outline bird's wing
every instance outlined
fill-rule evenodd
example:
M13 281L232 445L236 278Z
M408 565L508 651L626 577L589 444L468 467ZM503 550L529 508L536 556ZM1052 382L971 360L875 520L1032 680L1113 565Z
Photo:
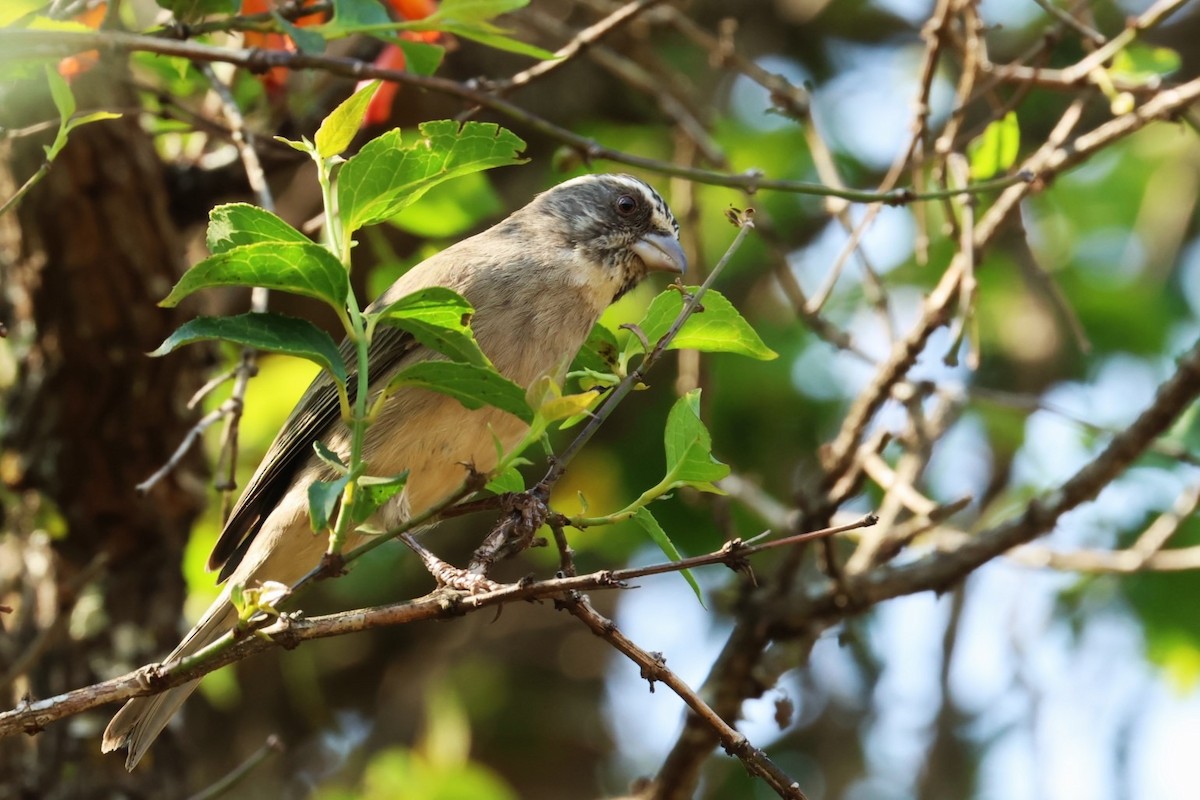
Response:
M239 564L265 519L280 501L291 485L297 472L313 453L313 443L325 435L340 419L340 409L335 385L326 373L322 373L311 384L283 426L234 508L209 558L208 569L220 569L218 581L225 581ZM373 379L389 374L399 361L419 346L406 331L382 324L373 335L370 357ZM347 382L350 400L354 402L357 392L357 371L351 368ZM340 349L343 359L353 364L353 350L350 342L343 342Z

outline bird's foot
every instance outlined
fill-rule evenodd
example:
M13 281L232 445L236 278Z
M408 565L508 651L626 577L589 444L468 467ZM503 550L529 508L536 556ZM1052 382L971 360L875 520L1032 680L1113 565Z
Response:
M485 575L473 571L456 567L439 558L408 534L401 534L400 539L420 557L426 569L434 578L439 586L474 595L499 589L502 585L488 579Z

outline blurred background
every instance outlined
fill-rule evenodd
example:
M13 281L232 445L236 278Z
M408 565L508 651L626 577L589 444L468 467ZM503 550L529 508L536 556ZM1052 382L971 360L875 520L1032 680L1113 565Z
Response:
M7 605L0 663L7 706L117 675L162 656L218 592L203 566L220 526L221 502L209 471L220 433L147 499L131 488L162 463L190 425L181 400L238 354L202 347L155 362L148 377L129 374L182 318L245 309L241 293L204 297L175 316L154 306L179 270L203 256L203 225L213 204L253 198L205 77L176 60L112 54L72 83L82 105L125 111L123 121L86 126L19 210L0 217L1 416L0 604ZM749 692L739 727L814 798L1188 799L1200 793L1200 560L1185 554L1200 541L1196 406L1149 453L1036 544L985 565L945 591L891 599L823 631L804 647L782 638L770 646L771 680ZM683 728L683 702L551 604L521 604L486 613L309 643L212 673L133 778L97 749L112 708L87 713L0 748L0 797L186 796L212 784L276 737L284 751L268 753L227 796L378 800L619 797L660 770ZM693 556L786 524L820 480L821 453L956 253L959 207L944 201L877 207L854 258L843 252L867 205L838 208L809 193L743 191L598 160L595 164L521 120L480 112L526 139L529 164L454 180L359 242L355 278L368 298L427 255L498 220L542 189L585 170L632 171L658 187L676 211L698 283L736 235L724 209L755 207L760 224L717 283L780 358L672 353L573 464L551 503L563 512L617 510L662 477L664 419L678 393L698 385L715 455L734 469L728 497L681 492L653 510L681 551ZM1200 331L1200 261L1196 208L1200 152L1191 111L1124 137L1032 194L975 263L979 289L966 345L956 350L953 326L935 331L907 378L936 429L910 485L947 516L914 537L897 558L905 563L1014 516L1087 463L1145 407ZM684 167L828 184L824 157L848 187L873 189L911 142L934 3L914 0L692 0L645 13L563 67L509 97L523 109L613 149ZM592 593L598 608L695 688L702 684L754 593L744 577L712 566L697 571L705 606L676 574L645 578L629 591ZM1016 109L1020 161L1041 146L1070 103L1080 103L1079 132L1100 127L1120 110L1099 82L1067 87L995 81L956 112L963 35L951 30L929 84L926 154L952 114L964 145L1003 110ZM287 74L280 85L219 67L256 132L281 215L299 227L320 211L312 168L269 136L308 134L353 84L318 71ZM1045 8L1054 0L984 0L976 5L989 61L1066 68L1096 46ZM400 545L380 548L343 579L321 583L299 601L310 615L423 595L433 582ZM306 363L265 356L247 394L237 459L244 482L313 374ZM517 38L553 50L621 4L599 0L537 0L501 21ZM1138 40L1177 85L1200 74L1200 4L1187 2ZM633 524L570 532L581 573L663 558ZM460 81L511 76L536 61L452 37L438 75ZM404 86L371 134L463 112L460 100ZM717 748L693 796L732 799L776 796ZM463 564L492 521L483 515L446 523L424 541L450 562ZM911 406L891 399L866 430L897 434L878 454L894 473L907 461ZM48 118L45 96L14 80L5 84L1 126L14 131ZM1107 38L1152 4L1100 1L1061 4ZM827 582L816 547L798 561L775 550L752 560L759 582L768 587L786 565L810 587ZM836 509L835 521L890 507L894 526L912 519L876 476ZM1148 528L1173 523L1165 549L1185 552L1165 567L1101 556L1130 548ZM40 140L6 138L5 197L39 165ZM500 566L498 579L553 575L558 559L549 547ZM636 322L663 285L646 283L609 310L605 323ZM141 0L123 4L122 25L149 29L159 9ZM371 61L380 44L352 38L330 50ZM797 107L772 94L755 66L805 98ZM276 296L273 309L322 319L316 306ZM826 299L814 315L797 314L796 292ZM848 535L823 554L846 561L859 541ZM1160 84L1124 76L1139 104ZM96 359L121 346L120 370Z

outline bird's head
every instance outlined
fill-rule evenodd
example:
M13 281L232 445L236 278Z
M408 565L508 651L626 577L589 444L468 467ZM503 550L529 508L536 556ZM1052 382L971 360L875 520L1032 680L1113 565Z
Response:
M526 209L545 221L542 229L551 243L569 250L582 279L612 288L611 302L632 288L651 270L682 274L688 263L678 240L679 226L667 205L653 188L637 178L622 174L586 175L567 181L539 195Z

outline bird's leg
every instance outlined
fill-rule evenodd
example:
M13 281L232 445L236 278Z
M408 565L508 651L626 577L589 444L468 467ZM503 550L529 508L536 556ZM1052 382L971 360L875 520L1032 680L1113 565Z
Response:
M486 574L495 563L515 555L536 544L533 537L549 517L549 510L544 501L531 492L505 494L506 514L472 555L470 571Z
M420 557L426 569L435 579L440 587L445 587L474 594L496 590L502 586L487 578L485 574L468 569L457 568L439 558L421 544L409 533L403 533L399 538Z

